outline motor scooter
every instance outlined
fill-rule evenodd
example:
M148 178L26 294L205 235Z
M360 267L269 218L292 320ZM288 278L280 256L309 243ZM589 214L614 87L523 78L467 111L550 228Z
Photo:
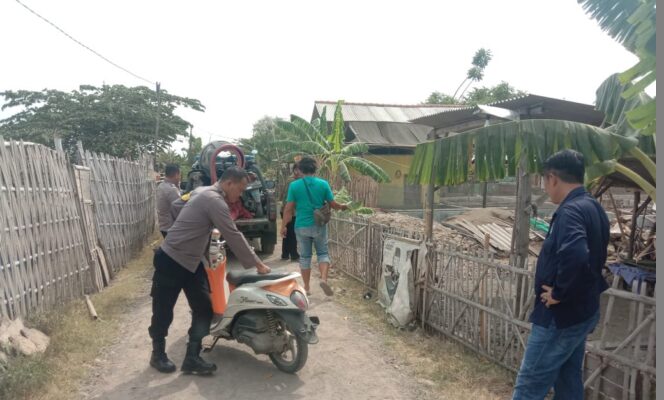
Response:
M287 373L295 373L305 365L308 354L308 345L318 343L316 329L320 322L318 318L307 314L309 302L304 290L296 280L301 275L296 272L259 274L255 272L243 272L227 271L227 256L225 246L219 231L215 229L211 236L209 254L209 264L206 269L211 291L211 297L214 315L210 330L213 343L204 351L211 351L219 339L235 340L251 347L255 354L267 354L274 365L280 370Z

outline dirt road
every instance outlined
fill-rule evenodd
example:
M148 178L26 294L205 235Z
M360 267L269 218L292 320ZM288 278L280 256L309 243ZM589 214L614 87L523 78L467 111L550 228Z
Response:
M184 376L178 372L171 374L162 374L149 367L150 341L147 332L151 314L151 299L149 295L149 280L146 278L145 293L138 305L128 313L118 342L107 350L104 357L99 359L91 379L81 390L81 398L88 399L315 399L412 399L424 397L417 391L415 382L385 351L382 337L365 329L351 319L342 307L323 294L316 281L312 282L311 314L320 316L321 324L318 331L320 343L310 347L307 365L296 375L285 374L276 369L266 355L254 355L249 347L233 342L220 340L213 352L202 355L207 359L216 363L219 369L213 377ZM170 329L167 346L169 356L179 368L184 355L190 316L186 299L182 293L176 306L174 322ZM273 256L267 260L274 270L298 270L297 264L284 262ZM236 262L231 261L231 268L239 268Z

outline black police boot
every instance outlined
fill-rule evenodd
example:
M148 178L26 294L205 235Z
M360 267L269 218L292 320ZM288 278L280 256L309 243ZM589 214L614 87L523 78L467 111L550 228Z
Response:
M160 341L153 341L153 349L150 361L150 365L154 368L163 373L171 373L176 371L176 366L169 360L165 351L165 339Z
M182 373L200 374L202 375L211 374L217 370L217 366L213 363L209 363L200 357L200 352L202 347L200 342L189 342L187 345L187 349L185 358L181 367Z

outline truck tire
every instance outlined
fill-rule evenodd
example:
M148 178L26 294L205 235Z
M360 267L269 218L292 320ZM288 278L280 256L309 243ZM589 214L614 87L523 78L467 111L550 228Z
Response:
M261 243L261 251L262 253L268 255L272 255L274 252L276 243Z

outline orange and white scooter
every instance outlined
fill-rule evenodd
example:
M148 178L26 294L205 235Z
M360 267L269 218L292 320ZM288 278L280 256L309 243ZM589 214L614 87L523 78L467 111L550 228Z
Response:
M306 314L309 304L304 290L297 281L300 273L272 273L260 275L255 272L227 272L225 242L221 240L219 231L215 229L212 234L210 245L210 265L206 270L210 286L214 316L209 334L215 339L209 352L220 338L237 341L248 345L257 354L267 354L278 369L288 373L295 373L305 365L308 353L308 345L318 343L316 328L319 324L319 318Z

